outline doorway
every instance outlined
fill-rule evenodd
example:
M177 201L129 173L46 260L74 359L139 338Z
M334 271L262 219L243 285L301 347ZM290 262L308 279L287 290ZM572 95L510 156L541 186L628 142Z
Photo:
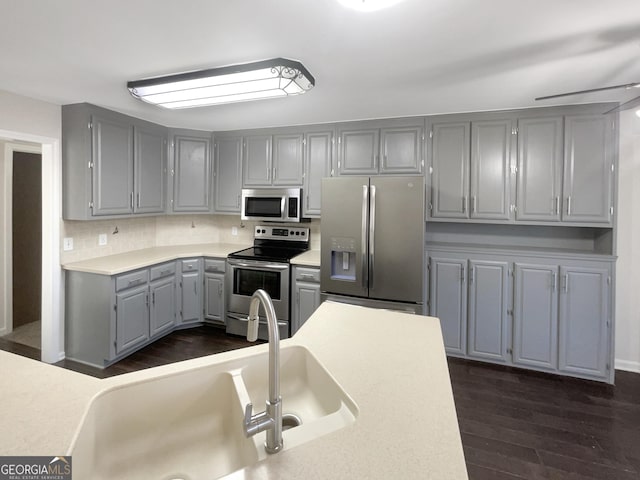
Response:
M40 350L41 346L42 236L42 155L33 151L14 150L9 170L12 179L7 179L7 185L11 185L11 194L6 196L11 198L10 216L11 233L6 232L7 236L11 235L11 312L9 332L5 339Z

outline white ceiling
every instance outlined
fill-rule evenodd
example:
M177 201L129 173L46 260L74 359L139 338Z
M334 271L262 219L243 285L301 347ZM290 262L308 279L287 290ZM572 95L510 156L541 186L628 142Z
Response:
M359 12L347 9L335 0L0 0L0 89L59 104L89 102L169 126L216 130L304 124L360 119L513 108L599 101L624 101L640 94L640 88L577 96L554 101L534 102L536 96L640 81L640 0L406 0L388 9L375 12ZM316 78L316 87L302 96L167 112L130 97L125 85L129 80L264 59L282 56L301 61Z

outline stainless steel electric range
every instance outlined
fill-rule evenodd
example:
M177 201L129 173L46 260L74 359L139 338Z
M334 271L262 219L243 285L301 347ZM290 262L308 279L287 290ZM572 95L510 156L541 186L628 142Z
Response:
M278 321L280 338L290 337L290 288L291 282L290 263L291 259L309 249L309 228L262 225L257 225L254 231L254 246L228 255L227 262L228 266L225 280L227 296L226 333L246 336L249 308L251 297L257 289L263 289L271 296ZM268 336L266 318L261 310L258 337L267 340Z

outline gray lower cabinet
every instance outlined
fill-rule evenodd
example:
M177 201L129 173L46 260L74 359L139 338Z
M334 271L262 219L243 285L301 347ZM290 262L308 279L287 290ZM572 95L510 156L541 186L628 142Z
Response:
M508 318L507 314L510 288L508 277L508 262L477 260L470 260L468 280L469 284L468 315L468 356L473 358L488 359L499 362L507 362L509 344L508 340Z
M202 279L201 266L202 259L201 258L191 259L180 260L181 270L179 288L179 307L180 313L178 319L178 325L185 325L198 322L202 322L203 311L202 306L202 287L203 283Z
M558 347L558 264L532 263L522 263L516 262L514 267L513 352L513 364L552 370L557 369Z
M175 262L170 262L150 268L150 283L149 288L150 298L149 315L150 332L152 339L172 330L176 322L176 291Z
M444 343L448 353L456 355L466 355L467 327L467 260L466 256L457 257L452 255L447 257L434 256L429 259L430 277L429 314L440 319Z
M299 329L320 305L320 268L294 266L292 275L293 281L293 298L291 326L291 337Z
M560 349L559 362L559 369L563 372L579 375L600 377L607 375L610 369L609 339L610 323L610 288L611 274L609 269L595 266L560 266L561 289L560 293L559 338Z
M447 354L608 382L612 382L612 283L613 259L590 260L583 256L573 257L569 255L531 256L517 252L441 251L436 249L429 252L429 313L440 319Z
M236 136L226 137L222 136L216 138L214 146L215 156L214 176L215 180L214 197L214 211L217 213L223 213L240 214L240 208L242 181L242 147L243 141L242 136Z
M132 348L145 343L149 340L150 333L149 324L149 297L148 284L125 290L116 294L116 354L120 354Z
M226 259L204 259L204 320L211 323L225 325L225 281Z
M211 138L209 132L185 131L172 131L172 170L173 186L172 211L182 213L206 213L212 211L212 180L211 157Z

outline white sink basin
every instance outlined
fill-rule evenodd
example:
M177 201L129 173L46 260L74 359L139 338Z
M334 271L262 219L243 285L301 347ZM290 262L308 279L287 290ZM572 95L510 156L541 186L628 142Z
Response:
M190 480L219 478L269 456L264 450L265 432L246 439L243 432L244 405L253 401L255 413L263 410L268 393L268 353L262 353L231 361L184 371L112 388L98 394L91 402L69 452L73 457L74 477L96 479L179 479ZM304 347L292 346L281 349L281 395L283 399L283 413L293 413L302 419L302 425L283 432L285 450L341 428L355 421L358 407L311 353Z

